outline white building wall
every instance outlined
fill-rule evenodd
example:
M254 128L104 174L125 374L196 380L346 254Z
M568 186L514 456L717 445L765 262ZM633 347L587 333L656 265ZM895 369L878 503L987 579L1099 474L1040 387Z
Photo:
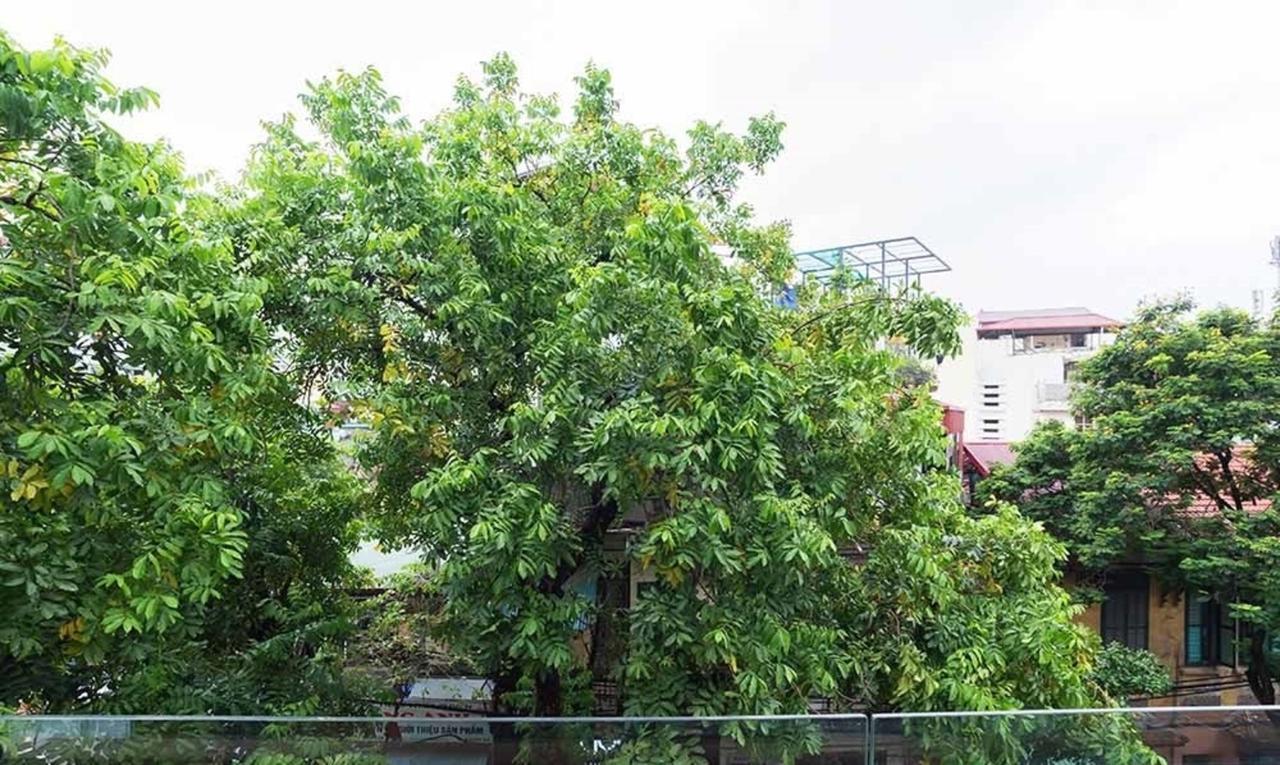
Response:
M980 340L974 330L968 330L961 354L955 358L945 360L938 368L936 398L943 402L962 407L965 411L965 442L993 441L1016 442L1026 437L1037 422L1057 419L1069 425L1074 422L1067 401L1066 373L1068 363L1082 360L1096 353L1097 349L1114 341L1115 334L1092 332L1087 348L1048 350L1015 353L1012 335Z
M966 440L972 431L971 418L975 416L973 409L976 402L977 380L977 339L975 331L971 327L962 329L962 349L957 356L943 360L934 370L936 382L934 396L939 402L965 409L965 422Z

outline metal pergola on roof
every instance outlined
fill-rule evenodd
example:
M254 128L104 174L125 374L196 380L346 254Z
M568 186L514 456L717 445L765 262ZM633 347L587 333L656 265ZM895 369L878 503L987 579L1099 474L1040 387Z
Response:
M921 275L951 271L951 267L917 238L905 237L859 243L818 250L795 253L797 269L806 278L825 282L837 273L842 272L879 283L882 289L918 284Z

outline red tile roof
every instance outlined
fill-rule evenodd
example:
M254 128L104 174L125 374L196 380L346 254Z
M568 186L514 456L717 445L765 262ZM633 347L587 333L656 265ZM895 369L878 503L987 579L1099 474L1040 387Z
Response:
M977 318L977 331L980 335L1019 331L1066 330L1093 330L1105 328L1118 328L1122 326L1121 322L1096 313L1082 307L1063 308L1016 311L979 311Z
M1220 515L1221 511L1217 503L1207 496L1198 495L1189 506L1176 511L1177 515L1187 517L1214 517ZM1251 514L1260 513L1271 507L1272 501L1266 497L1243 502L1245 512Z
M1016 459L1009 442L1002 442L988 441L986 442L965 442L964 447L965 463L973 465L981 477L985 477L990 474L992 468L998 464L1012 464Z
M1187 507L1175 510L1178 515L1188 517L1213 517L1221 514L1218 503L1211 497L1203 493L1198 493ZM1236 476L1250 479L1260 471L1251 458L1249 446L1238 446L1233 451L1230 463L1231 470ZM1266 497L1242 501L1245 511L1251 513L1263 512L1272 505L1271 499ZM1211 456L1206 454L1197 459L1197 463L1208 472L1217 473L1220 469L1218 461ZM1231 498L1224 496L1225 501L1231 502ZM1261 477L1264 482L1266 477Z
M965 465L972 465L981 477L987 477L995 465L1014 463L1016 457L1009 442L980 441L963 443ZM1221 511L1216 501L1205 493L1197 493L1186 507L1177 507L1170 510L1176 515L1189 518L1210 518L1220 515ZM1251 459L1249 446L1240 446L1235 449L1230 464L1233 473L1240 477L1251 476L1259 471ZM1266 496L1242 502L1245 512L1258 513L1272 507L1272 500ZM1198 458L1198 463L1210 473L1216 473L1219 469L1217 460L1206 454ZM1171 503L1178 501L1178 495L1172 494L1167 499ZM1047 491L1056 491L1061 487L1056 483ZM1265 477L1259 479L1265 481Z

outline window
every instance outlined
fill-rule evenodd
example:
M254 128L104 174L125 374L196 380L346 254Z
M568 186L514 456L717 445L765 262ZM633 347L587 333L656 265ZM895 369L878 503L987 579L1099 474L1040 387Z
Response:
M1117 642L1134 649L1146 649L1148 644L1148 579L1144 572L1120 572L1110 576L1104 588L1105 598L1101 610L1102 636L1104 642Z
M1014 354L1028 353L1051 350L1060 350L1067 346L1067 336L1054 334L1047 335L1041 334L1030 334L1026 335L1013 335L1013 350Z
M1068 333L1032 334L1012 334L1012 353L1017 354L1040 352L1061 352L1073 349L1087 349L1090 344L1090 336L1088 332L1072 332Z
M1186 664L1190 665L1205 666L1216 664L1234 666L1235 625L1232 620L1224 618L1221 604L1210 596L1202 594L1189 594L1186 600L1185 641Z

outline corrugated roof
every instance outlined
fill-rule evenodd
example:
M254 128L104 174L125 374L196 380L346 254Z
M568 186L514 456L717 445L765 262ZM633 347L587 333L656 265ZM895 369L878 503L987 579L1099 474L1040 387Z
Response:
M1091 311L1083 306L1058 308L1006 311L980 311L977 316L977 330L980 334L985 333L1017 331L1116 328L1123 326L1121 322Z
M1093 313L1087 308L1078 306L1070 307L1048 308L1011 310L987 310L979 311L978 317L979 321L993 320L992 321L1017 318L1028 318L1064 316Z
M967 442L963 444L966 463L973 464L982 477L988 476L994 466L1000 464L1010 464L1016 460L1010 442L982 441L976 442Z

